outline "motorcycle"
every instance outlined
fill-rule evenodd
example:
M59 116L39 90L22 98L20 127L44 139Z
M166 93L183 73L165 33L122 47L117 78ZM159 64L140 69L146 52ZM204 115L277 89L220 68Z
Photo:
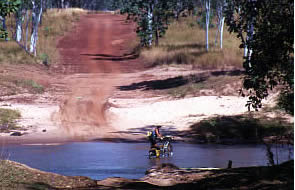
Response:
M160 138L159 149L155 148L151 148L149 151L149 158L158 157L156 158L163 157L169 157L173 156L173 148L171 142L174 139L170 136L166 136L161 139Z

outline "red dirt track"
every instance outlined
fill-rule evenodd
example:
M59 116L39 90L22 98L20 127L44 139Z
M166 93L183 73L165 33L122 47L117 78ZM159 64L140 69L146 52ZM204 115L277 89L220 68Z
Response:
M105 132L109 130L104 112L106 106L107 100L113 93L115 86L119 86L123 79L120 73L125 72L131 72L143 67L141 62L132 51L131 43L135 43L136 38L135 27L134 23L126 23L124 16L108 14L89 14L82 17L73 31L69 33L59 41L58 47L61 57L61 62L59 70L66 74L64 80L67 86L70 90L70 94L64 98L63 103L60 107L59 119L64 127L70 135L79 136L100 133L103 127Z
M132 71L136 65L137 61L133 61L136 55L132 53L130 42L135 41L136 36L134 23L126 23L126 20L124 16L108 14L88 14L82 18L73 31L60 40L58 46L61 55L63 70L66 73L111 73L123 71Z

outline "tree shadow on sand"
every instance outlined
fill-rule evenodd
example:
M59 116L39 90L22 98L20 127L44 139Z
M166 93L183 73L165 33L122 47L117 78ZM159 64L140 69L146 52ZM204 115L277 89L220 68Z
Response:
M146 90L162 90L174 88L186 85L190 83L199 83L203 82L207 80L212 76L239 76L243 74L243 71L239 70L233 70L231 71L216 71L198 74L191 75L187 76L179 76L171 78L169 78L161 80L154 80L144 81L137 83L133 83L129 85L116 87L120 90L123 91L139 90L137 89Z
M208 77L209 76L200 76L192 75L188 77L180 76L172 78L170 78L162 80L157 80L145 81L137 83L132 83L131 85L123 86L119 86L118 89L120 89L122 91L127 91L140 89L143 90L163 90L167 89L174 88L188 84L191 81L195 83L201 82L205 81Z

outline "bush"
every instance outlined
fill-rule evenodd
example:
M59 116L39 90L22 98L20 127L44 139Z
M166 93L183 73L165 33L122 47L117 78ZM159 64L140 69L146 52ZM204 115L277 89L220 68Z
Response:
M15 120L19 119L21 116L20 112L16 110L6 109L0 108L0 132L9 132L9 130L17 128L16 123L15 125Z
M294 113L294 93L293 91L291 92L282 92L279 97L278 102L278 106L282 109L283 109L288 113L293 115Z

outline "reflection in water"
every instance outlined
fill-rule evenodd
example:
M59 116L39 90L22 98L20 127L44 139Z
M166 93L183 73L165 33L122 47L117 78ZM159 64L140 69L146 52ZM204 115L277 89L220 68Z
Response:
M174 143L174 157L157 159L148 159L148 155L149 143L115 143L95 142L75 143L53 146L11 145L3 147L1 151L7 153L9 159L23 163L35 168L64 175L75 176L87 176L96 179L103 179L109 177L123 177L133 179L143 177L146 170L153 166L157 166L163 163L172 163L180 167L190 168L205 167L214 167L223 168L227 166L228 160L233 160L233 167L267 165L267 159L264 145L205 145L178 143ZM290 152L287 146L278 146L277 148L273 147L273 151L275 155L275 161L282 162L293 158L293 146L290 147Z

